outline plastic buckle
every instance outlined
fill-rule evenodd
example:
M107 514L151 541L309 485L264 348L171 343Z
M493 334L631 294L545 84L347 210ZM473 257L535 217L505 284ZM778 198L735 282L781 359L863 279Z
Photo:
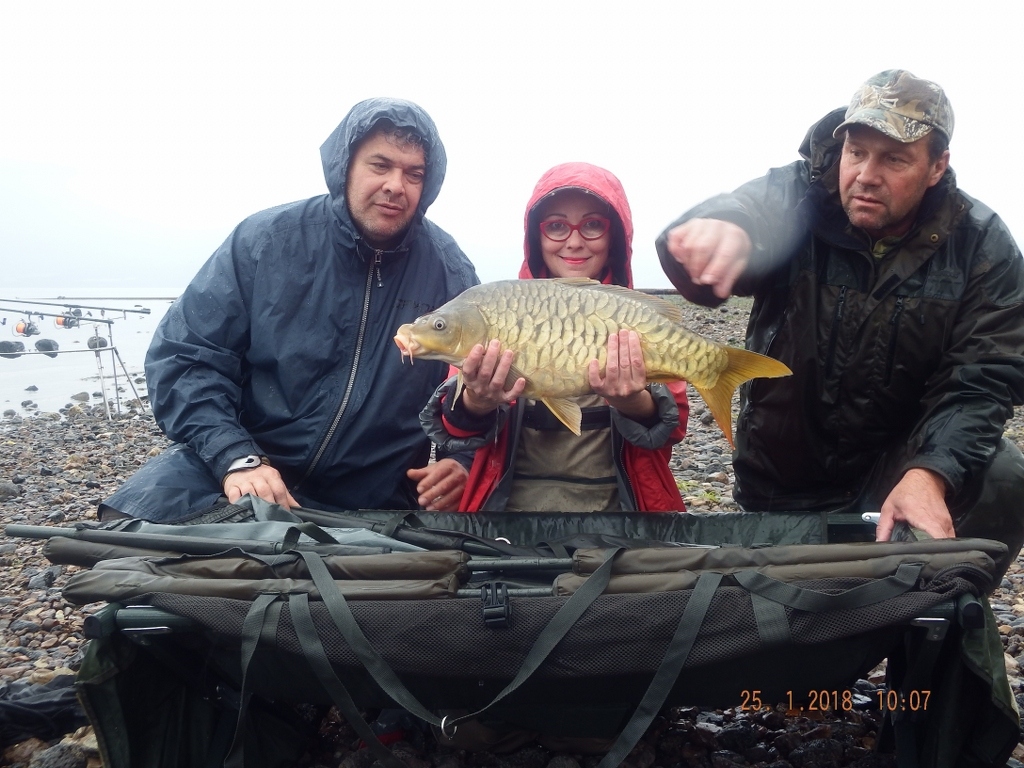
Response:
M482 614L485 625L492 628L506 628L510 626L512 606L508 599L508 592L507 585L501 582L489 582L481 586Z

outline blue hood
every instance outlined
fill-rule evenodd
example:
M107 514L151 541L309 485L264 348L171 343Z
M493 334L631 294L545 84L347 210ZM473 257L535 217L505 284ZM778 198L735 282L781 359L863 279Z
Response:
M419 106L406 100L378 97L359 102L349 112L320 148L325 178L331 199L331 208L343 228L353 237L358 234L350 217L345 197L347 173L353 149L381 119L388 119L398 128L412 128L425 139L426 161L426 175L420 200L413 223L418 223L439 194L446 173L446 154L435 125L427 113Z

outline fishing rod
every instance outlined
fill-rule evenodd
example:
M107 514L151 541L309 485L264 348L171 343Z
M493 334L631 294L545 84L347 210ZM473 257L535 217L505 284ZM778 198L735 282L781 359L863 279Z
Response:
M62 306L71 309L81 309L127 313L130 312L144 314L151 314L150 308L120 308L96 306L62 302L52 302L31 300L0 298L0 302L21 303L48 306Z
M70 312L59 314L49 313L32 310L22 309L16 309L8 307L0 307L0 312L6 312L28 316L47 317L51 317L59 319L72 320L72 324L62 324L61 327L71 328L79 324L83 318ZM96 318L90 316L86 322L101 323L111 326L115 321L110 319L102 318ZM0 324L5 324L5 320ZM0 301L6 301L1 298Z
M32 317L53 317L55 326L68 330L80 327L82 322L93 323L94 335L86 341L90 351L95 353L98 376L107 418L111 419L110 408L106 393L105 377L100 352L110 352L117 413L121 415L121 403L118 370L115 360L120 366L137 400L142 402L118 350L113 341L113 319L92 317L91 313L83 317L81 309L121 311L113 308L89 307L83 305L61 304L30 301L27 303L69 307L67 311L61 314L40 311L33 309L18 309L0 306L0 313L12 313L28 318L14 324L13 328L14 334L26 337L40 334L40 330L32 321ZM61 354L55 341L43 339L36 343L38 353L27 352L19 342L17 348L0 348L0 357L13 359L25 354L44 354L51 358ZM103 339L99 334L99 323L107 326L107 339ZM150 310L146 308L135 310L123 310L149 314ZM7 318L0 319L0 325L6 325ZM44 349L39 345L45 342L50 346Z
M172 534L131 532L97 528L85 528L8 524L4 529L5 535L13 538L46 539L61 537L110 546L119 546L165 553L180 553L194 555L211 555L222 554L231 549L238 549L251 554L264 555L282 554L294 549L314 552L325 555L360 555L385 553L385 548L333 543L310 543L288 542L269 539L243 539L185 536Z

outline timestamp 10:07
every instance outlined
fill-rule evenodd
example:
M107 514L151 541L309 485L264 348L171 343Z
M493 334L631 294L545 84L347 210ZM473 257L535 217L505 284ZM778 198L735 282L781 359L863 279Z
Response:
M808 711L852 711L854 707L854 692L848 689L840 690L811 690L801 699L795 699L793 690L787 691L787 714L796 714ZM880 689L875 692L878 698L877 709L884 711L927 711L931 690L912 689L905 694L898 691ZM772 708L765 705L761 696L762 691L756 690L742 690L740 707L741 711L755 711Z

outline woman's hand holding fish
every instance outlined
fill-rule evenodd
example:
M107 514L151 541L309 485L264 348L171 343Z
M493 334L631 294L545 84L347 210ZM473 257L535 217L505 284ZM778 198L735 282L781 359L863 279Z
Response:
M621 330L609 336L607 347L605 373L602 378L598 360L590 361L588 372L589 382L594 392L605 398L609 405L631 419L639 421L648 420L657 414L657 407L647 389L646 369L639 335L634 331Z
M288 509L301 505L292 497L279 472L271 466L264 464L251 469L232 472L225 477L222 486L229 503L233 503L245 495L253 495L272 503L276 503Z
M685 269L694 284L711 286L716 297L723 298L730 296L733 285L746 268L752 248L752 242L746 231L737 225L723 220L698 218L692 219L673 229L668 233L667 250Z
M417 483L416 489L419 505L429 511L441 511L450 512L457 511L468 477L468 472L457 460L446 458L422 468L407 470L407 476Z
M479 345L474 346L463 363L462 372L465 389L462 394L464 407L471 413L480 416L497 409L500 405L509 403L521 396L526 386L526 379L519 377L511 388L506 391L505 386L515 353L510 350L501 351L501 346L499 340L491 340L486 347Z

